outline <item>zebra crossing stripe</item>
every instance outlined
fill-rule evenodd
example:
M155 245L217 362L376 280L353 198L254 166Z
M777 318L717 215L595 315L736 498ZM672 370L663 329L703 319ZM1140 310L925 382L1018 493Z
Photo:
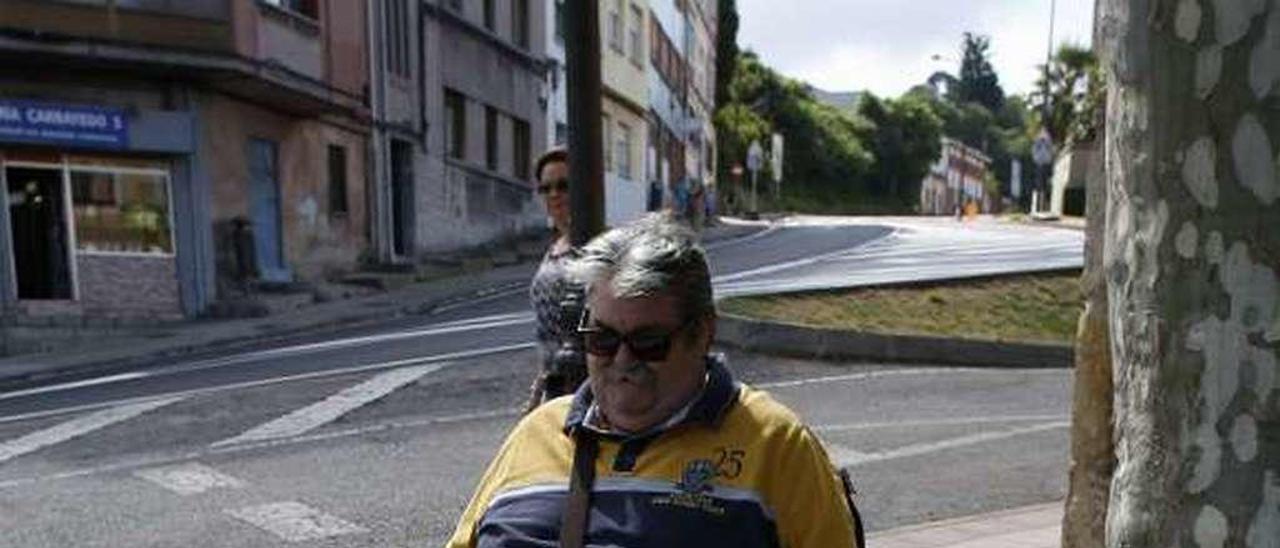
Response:
M231 510L226 510L227 514L267 531L288 542L298 542L313 541L336 536L368 532L366 528L325 513L298 502L282 502Z
M187 463L178 465L146 469L135 472L134 475L181 495L187 496L200 494L213 489L222 488L240 488L246 486L243 481L220 472L208 466L197 463Z
M186 399L186 395L146 401L109 408L76 418L26 435L0 444L0 463L95 431Z
M388 395L398 389L444 367L444 364L430 364L392 370L378 375L362 383L348 388L321 401L256 427L237 436L214 443L213 447L217 447L299 436L331 422L352 411Z

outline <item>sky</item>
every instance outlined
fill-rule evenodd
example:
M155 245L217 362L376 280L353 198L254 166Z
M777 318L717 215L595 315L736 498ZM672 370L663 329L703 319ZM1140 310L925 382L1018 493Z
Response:
M870 91L880 96L895 97L927 79L934 71L945 70L958 75L962 33L969 31L990 36L992 61L1006 94L1029 92L1037 76L1036 65L1044 63L1049 41L1050 0L736 0L740 16L739 46L756 52L770 66L785 75L805 81L827 91ZM1088 46L1091 42L1094 0L1057 0L1054 42Z

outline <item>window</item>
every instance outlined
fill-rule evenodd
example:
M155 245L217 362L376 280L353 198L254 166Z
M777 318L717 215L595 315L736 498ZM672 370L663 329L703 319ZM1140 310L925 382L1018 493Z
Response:
M484 0L483 5L483 14L484 26L491 31L495 31L496 22L495 21L495 0Z
M410 77L410 39L409 10L407 0L388 0L385 4L386 51L388 71L394 75L406 78Z
M633 4L631 7L631 16L629 20L629 51L631 61L637 66L642 66L643 60L642 28L644 15L642 10L637 6Z
M564 0L556 0L554 8L554 34L558 42L563 43L565 38L564 4Z
M623 5L622 0L615 0L611 6L608 18L608 42L611 48L623 54Z
M531 167L531 137L529 124L525 120L512 119L513 129L513 175L517 178L523 180L529 180Z
M612 120L607 113L602 116L601 126L603 142L604 171L607 173L613 171L613 162L612 153L613 149L612 124Z
M313 19L319 19L318 4L317 0L261 0L267 4L279 8Z
M171 254L173 250L169 205L169 177L162 172L116 171L109 168L99 169L71 168L70 173L74 209L77 246L80 251L115 253Z
M347 152L345 147L331 144L328 148L329 187L329 213L331 217L346 216L349 212L347 194Z
M617 168L618 175L627 179L632 179L631 147L632 139L631 129L627 124L618 123L618 136L616 144Z
M498 168L498 119L499 115L497 109L491 106L486 105L485 110L486 142L486 167L490 170L495 172Z
M557 122L555 125L555 145L563 145L567 144L568 136L568 125L562 122Z
M449 157L460 160L465 160L466 132L466 102L464 97L456 91L445 89L445 119L446 141L447 153Z
M512 37L514 43L523 48L527 48L530 46L529 25L529 15L528 0L511 0L512 22Z

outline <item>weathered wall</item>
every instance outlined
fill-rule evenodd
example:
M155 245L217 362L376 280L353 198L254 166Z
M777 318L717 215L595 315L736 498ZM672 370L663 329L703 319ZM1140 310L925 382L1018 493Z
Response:
M287 261L297 279L314 280L330 274L354 269L359 256L367 248L365 190L365 137L324 122L288 117L224 96L210 96L204 111L206 119L218 121L203 125L203 140L208 149L213 200L213 223L218 226L236 217L250 218L248 152L250 138L274 140L278 146L278 175L281 191L282 238ZM330 217L328 198L328 148L331 144L345 147L347 154L347 197L349 214L339 217Z
M80 296L79 302L85 314L97 317L112 316L135 318L175 319L181 317L182 311L180 307L176 263L173 257L152 257L80 253L76 255Z
M427 18L425 51L429 65L426 81L427 113L433 120L427 139L425 154L416 154L414 168L417 223L414 242L420 255L482 244L545 224L543 211L532 192L532 182L515 177L511 117L527 121L530 131L530 160L534 159L547 147L547 115L537 101L544 73L514 52L480 35L475 27L481 24L481 2L463 3L467 23L461 23L444 14ZM448 87L467 97L465 161L445 160L443 90ZM485 164L485 104L499 110L498 170L490 173ZM545 46L545 9L540 1L530 1L530 53L541 57ZM510 42L510 3L496 2L496 37Z
M1280 340L1276 266L1280 264L1280 218L1277 146L1280 142L1280 4L1273 0L1105 0L1101 15L1105 65L1110 79L1106 149L1108 192L1105 261L1109 289L1112 354L1114 365L1117 469L1112 483L1107 528L1108 546L1274 547L1280 543L1280 402L1277 395L1277 344Z

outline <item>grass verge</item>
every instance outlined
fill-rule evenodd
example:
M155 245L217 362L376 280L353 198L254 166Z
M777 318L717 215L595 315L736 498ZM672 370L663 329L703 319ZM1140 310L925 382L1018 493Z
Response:
M720 303L721 311L730 314L785 323L886 334L919 335L1016 342L1071 343L1074 339L1078 317L1084 307L1078 272L1010 276L904 287L870 288L824 292L729 299Z

